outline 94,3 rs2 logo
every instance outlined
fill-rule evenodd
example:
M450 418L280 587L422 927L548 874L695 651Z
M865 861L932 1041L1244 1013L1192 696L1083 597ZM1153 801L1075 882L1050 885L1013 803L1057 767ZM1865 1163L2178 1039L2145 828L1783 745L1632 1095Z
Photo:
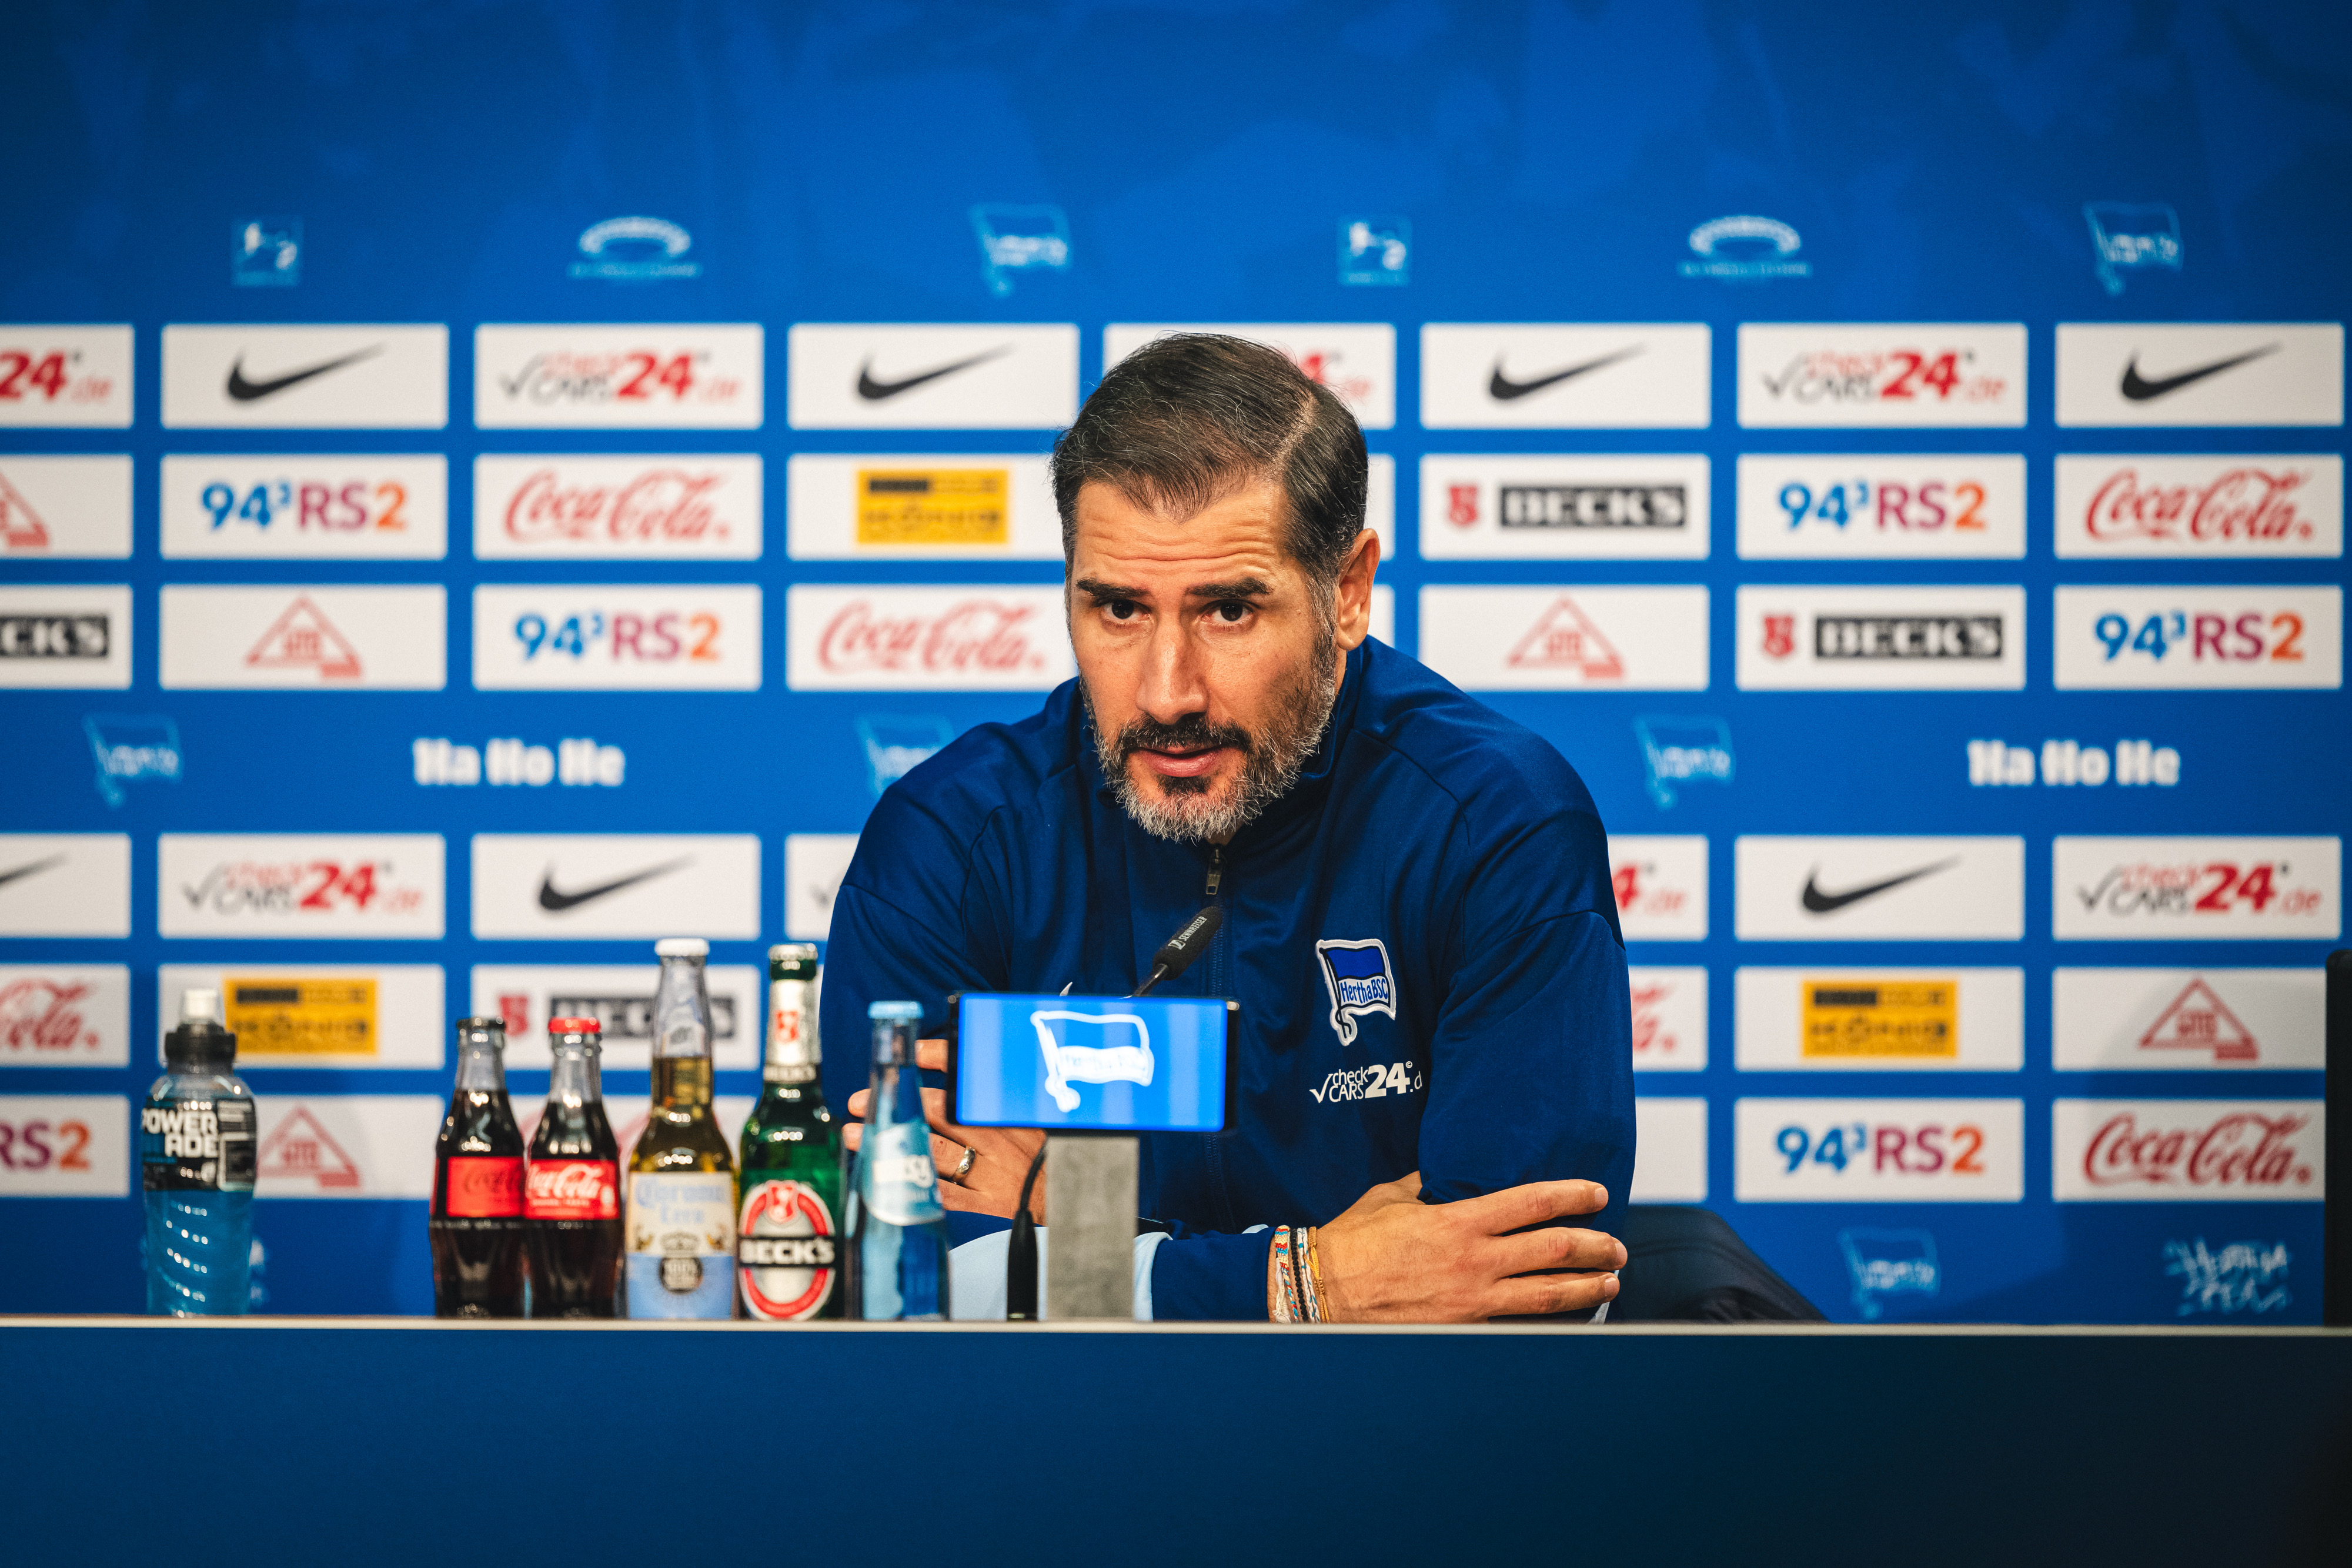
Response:
M485 689L757 689L761 676L761 589L748 586L607 587L588 597L578 588L483 587L476 591L476 685Z

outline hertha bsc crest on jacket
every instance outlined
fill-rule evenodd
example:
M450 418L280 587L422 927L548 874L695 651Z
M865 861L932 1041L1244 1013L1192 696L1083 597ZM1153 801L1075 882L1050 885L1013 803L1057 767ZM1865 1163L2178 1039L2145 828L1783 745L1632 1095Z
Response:
M1343 1047L1354 1043L1358 1033L1358 1017L1377 1012L1395 1019L1395 981L1385 946L1381 939L1324 940L1317 942L1317 954L1331 1001L1330 1022Z

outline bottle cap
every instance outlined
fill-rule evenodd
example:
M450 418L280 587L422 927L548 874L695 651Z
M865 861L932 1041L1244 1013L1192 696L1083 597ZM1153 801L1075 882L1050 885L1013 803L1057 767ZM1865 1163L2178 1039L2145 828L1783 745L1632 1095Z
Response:
M919 1022L923 1015L922 1006L918 1002L902 1000L880 1000L870 1003L868 1010L869 1020L877 1021L900 1021Z
M220 992L214 988L191 988L183 992L181 1022L165 1035L163 1054L166 1064L175 1069L226 1071L233 1067L237 1037L221 1024Z
M786 963L814 962L818 956L818 950L814 944L779 944L769 948L767 956L771 963Z
M695 937L672 937L659 940L656 945L656 956L666 959L675 957L707 958L710 947L707 940Z
M565 1017L550 1019L547 1031L551 1037L568 1034L583 1034L601 1037L601 1023L597 1019L582 1017Z
M497 1031L501 1034L505 1033L506 1022L502 1017L467 1017L457 1020L456 1028L462 1032Z
M183 991L181 1023L197 1022L220 1023L223 1018L220 991L213 988L190 988Z

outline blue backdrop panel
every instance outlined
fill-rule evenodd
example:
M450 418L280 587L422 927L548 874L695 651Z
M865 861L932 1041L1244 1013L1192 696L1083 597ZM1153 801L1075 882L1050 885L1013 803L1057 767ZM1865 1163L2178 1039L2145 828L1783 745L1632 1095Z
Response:
M1368 0L1360 5L836 5L515 4L16 10L0 64L12 235L0 296L0 350L78 323L131 329L128 422L46 428L0 416L0 506L58 511L26 457L129 457L129 553L68 558L16 525L0 554L0 601L58 584L128 587L127 687L0 690L7 738L0 834L128 834L128 935L0 934L12 979L125 966L130 1065L64 1066L30 1042L50 1005L18 992L0 1070L12 1158L0 1185L0 1310L134 1310L140 1300L136 1196L69 1196L22 1132L71 1119L49 1096L140 1097L152 1076L162 967L437 966L446 1019L471 1009L474 967L642 964L646 942L481 936L473 878L475 834L753 833L760 841L756 922L716 943L713 964L751 965L786 934L788 837L856 834L888 771L945 735L1034 708L1031 692L792 689L786 593L795 585L1053 585L1054 561L796 557L787 467L796 455L1043 454L1050 431L795 429L786 335L799 322L1076 324L1079 393L1099 378L1113 322L1390 323L1396 420L1368 437L1395 465L1394 642L1423 650L1421 591L1462 585L1706 588L1704 689L1513 691L1487 698L1558 745L1588 780L1613 835L1705 837L1705 936L1632 943L1634 964L1706 971L1704 1070L1642 1072L1644 1097L1706 1103L1644 1147L1661 1196L1703 1197L1832 1317L2316 1322L2320 1206L2312 1200L2063 1202L2055 1102L2244 1102L2290 1122L2321 1096L2315 1046L2254 1026L2265 1066L2226 1073L2189 1050L2166 1071L2056 1066L2056 969L2316 970L2331 941L2352 721L2339 678L2310 689L2060 690L2058 588L2340 590L2342 554L2061 559L2061 455L2339 456L2342 423L2117 429L2057 423L2060 323L2339 323L2352 235L2346 16L2320 5L1818 5ZM446 1092L438 1046L413 1036L369 1067L257 1066L265 1117L308 1108L256 1207L272 1311L428 1311L420 1164L392 1098ZM1420 422L1424 323L1704 323L1711 331L1703 427L1429 430ZM1735 841L1742 835L2001 835L2022 840L2021 936L1994 941L1741 941ZM1420 464L1445 454L1704 455L1712 484L1712 547L1690 559L1423 559ZM476 424L476 329L484 323L762 325L765 415L732 428L504 429ZM1739 422L1741 325L1773 323L2021 323L2025 418L2012 428L1759 428ZM482 558L475 548L478 457L758 454L765 523L758 558ZM432 322L447 328L446 425L401 430L166 426L167 326ZM1738 551L1740 457L1807 454L2022 460L2021 559L1748 559ZM618 587L757 586L765 622L756 690L477 690L475 591L543 584L608 608ZM446 855L438 938L165 936L160 839L184 833L440 835ZM1748 690L1739 589L1822 585L2023 591L2021 690ZM439 690L229 690L163 685L164 592L229 585L443 588L446 629L400 649L445 667ZM448 549L436 558L166 556L166 458L444 457ZM2014 1101L2013 1201L1741 1200L1739 1101ZM2017 1064L1928 1072L1741 1067L1740 969L1861 967L1934 979L1961 967L2016 970ZM2329 910L2290 940L2061 940L2054 840L2074 835L2318 838ZM2178 784L2131 789L1970 784L1968 743L2146 738L2179 754ZM618 786L421 785L412 743L591 737L626 757ZM1661 792L1642 729L1727 756ZM860 1082L858 1041L831 1042L835 1103ZM1787 1116L1764 1109L1748 1151L1769 1173ZM1803 1126L1807 1176L1827 1126L1875 1114L1866 1103ZM648 1084L621 1069L605 1084L625 1121ZM149 748L100 780L93 745ZM746 1064L720 1071L722 1095L757 1092ZM512 1073L518 1103L536 1102L544 1072Z

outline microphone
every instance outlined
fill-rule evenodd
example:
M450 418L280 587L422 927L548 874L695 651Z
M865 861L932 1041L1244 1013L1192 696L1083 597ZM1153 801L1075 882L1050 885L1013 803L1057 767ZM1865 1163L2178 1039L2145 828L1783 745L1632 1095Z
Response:
M1150 993L1160 981L1180 977L1208 946L1221 928L1224 917L1222 907L1212 905L1202 910L1156 953L1148 977L1131 995L1138 998Z
M1024 1177L1007 1244L1007 1322L1033 1322L1037 1320L1038 1264L1034 1224L1029 1203L1045 1157L1046 1146L1041 1143ZM1223 923L1223 908L1213 904L1202 910L1163 945L1153 957L1149 975L1130 996L1141 998L1164 980L1179 977L1205 950Z

